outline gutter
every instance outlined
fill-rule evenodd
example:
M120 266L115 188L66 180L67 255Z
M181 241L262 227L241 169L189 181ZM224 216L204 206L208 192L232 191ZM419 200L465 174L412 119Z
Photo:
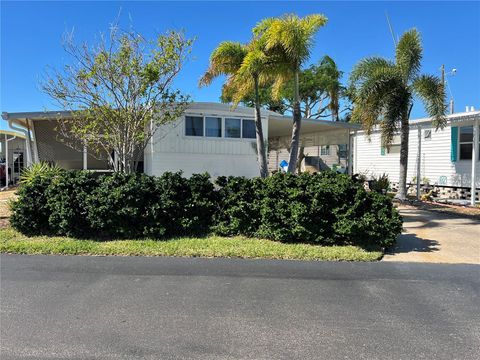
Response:
M19 127L15 126L13 123L13 119L9 119L9 114L6 112L2 112L2 118L7 121L8 121L9 127L13 130L20 132L24 134L27 142L27 160L27 166L29 166L32 164L31 143L30 133L29 130Z

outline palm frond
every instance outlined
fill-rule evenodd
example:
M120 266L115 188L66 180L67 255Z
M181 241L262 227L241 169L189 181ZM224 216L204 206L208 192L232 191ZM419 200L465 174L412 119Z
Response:
M417 96L421 99L429 116L433 117L433 123L437 128L443 128L446 123L446 111L445 96L446 98L445 88L438 77L431 75L422 75L413 81L412 87L415 94Z
M420 34L416 29L411 29L403 34L396 47L396 57L395 55L396 64L402 72L403 77L406 82L415 78L420 70L421 66L421 62L423 55L423 51Z
M309 57L310 51L313 44L313 37L320 27L326 24L327 19L324 15L318 14L311 15L301 18L293 14L288 14L278 18L272 18L264 20L255 27L254 32L255 36L264 44L267 54L282 53L284 58L288 60L291 66L298 69L304 61Z
M357 64L355 66L352 71L350 75L350 83L354 84L363 80L369 77L372 73L381 68L391 68L395 66L392 62L383 58L379 57L368 57L363 59Z
M210 84L213 79L221 75L232 75L239 69L248 51L246 46L238 42L225 41L219 44L219 45L211 54L209 67L199 82L199 86L206 86Z
M353 102L354 102L354 110L352 113L352 119L357 122L360 122L368 136L376 124L380 123L382 131L385 131L384 137L387 143L393 138L392 134L395 129L396 125L402 114L401 107L404 103L402 100L406 90L401 77L397 69L391 66L387 67L380 66L371 70L368 76L363 79L359 87L355 90Z

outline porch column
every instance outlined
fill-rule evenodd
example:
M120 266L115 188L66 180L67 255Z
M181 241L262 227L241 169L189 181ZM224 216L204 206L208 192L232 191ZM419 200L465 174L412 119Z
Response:
M27 120L30 127L30 123L31 125L33 136L33 163L38 163L39 161L38 149L38 145L37 138L35 130L35 125L33 121L29 119Z
M27 119L26 126L27 124L26 138L26 142L27 146L26 151L26 159L27 167L31 166L33 162L32 159L32 143L30 133L30 128L28 120Z
M87 170L88 168L88 156L87 147L85 144L83 147L83 170Z
M420 199L421 179L421 131L421 127L422 126L418 125L418 130L417 128L418 134L417 156L417 161L416 178L417 182L416 187L417 194L416 196L418 201Z
M7 134L4 135L5 139L5 154L6 158L5 165L5 181L6 179L5 187L8 187L9 183L9 172L8 174L9 166L9 160L8 145L8 141Z
M348 130L348 136L347 155L347 162L348 160L347 167L347 174L352 175L353 175L352 160L351 151L352 145L352 141L351 132L352 131Z
M352 165L353 170L353 174L356 174L358 171L357 165L358 163L357 151L358 133L356 129L354 132L353 144Z
M480 120L476 119L473 128L473 135L472 158L472 162L471 185L471 205L475 207L475 192L476 188L475 183L477 171L478 155L479 151L478 147L479 141L479 121Z

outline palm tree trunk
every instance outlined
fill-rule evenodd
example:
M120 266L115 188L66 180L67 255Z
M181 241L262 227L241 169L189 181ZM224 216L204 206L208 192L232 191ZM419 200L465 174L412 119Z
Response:
M299 95L299 73L298 69L295 73L294 86L294 94L293 117L292 136L291 141L289 161L288 168L288 173L294 173L297 167L297 163L299 146L300 138L301 122L302 118L300 106Z
M399 184L399 188L396 197L401 200L406 200L407 196L407 184L406 186L407 179L408 159L409 137L409 115L410 111L402 117L401 128L401 134L400 157L400 161Z
M268 170L266 152L262 123L260 105L259 92L258 77L254 77L255 89L255 122L256 132L257 154L257 158L261 177L264 178L268 177Z

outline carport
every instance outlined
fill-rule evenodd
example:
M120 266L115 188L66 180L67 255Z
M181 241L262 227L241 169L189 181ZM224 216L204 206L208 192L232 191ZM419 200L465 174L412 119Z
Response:
M315 172L320 170L331 169L352 174L352 166L355 152L352 146L352 138L356 131L360 129L360 125L344 122L313 119L302 119L300 135L300 170L303 171ZM269 115L268 126L269 170L272 171L278 170L281 162L289 160L289 150L292 128L292 117L272 113Z

